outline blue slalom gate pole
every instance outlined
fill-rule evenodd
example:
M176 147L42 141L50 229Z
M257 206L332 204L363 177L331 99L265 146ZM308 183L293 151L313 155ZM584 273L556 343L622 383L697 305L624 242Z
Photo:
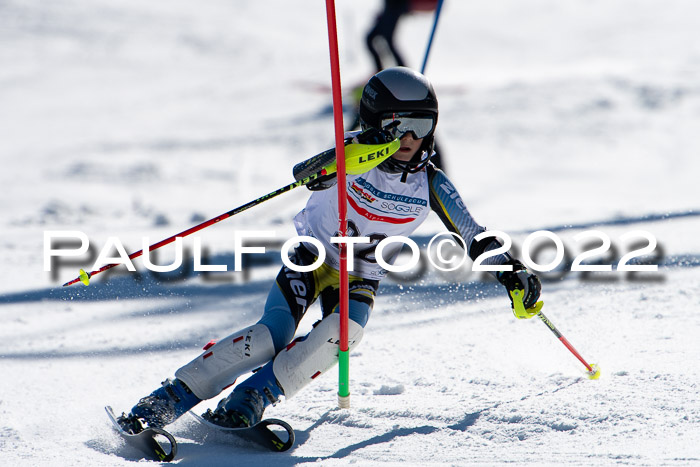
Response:
M421 69L421 73L425 75L425 71L429 54L430 52L433 40L436 30L441 9L443 4L443 0L439 0L437 6L433 25L429 39L423 62Z

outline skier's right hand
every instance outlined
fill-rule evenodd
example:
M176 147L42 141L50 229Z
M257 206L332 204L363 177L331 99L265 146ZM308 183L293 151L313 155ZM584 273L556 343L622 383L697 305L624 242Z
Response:
M384 129L380 130L371 127L358 134L351 140L350 144L380 145L386 144L397 138L393 133L393 128L398 125L399 121L393 122Z

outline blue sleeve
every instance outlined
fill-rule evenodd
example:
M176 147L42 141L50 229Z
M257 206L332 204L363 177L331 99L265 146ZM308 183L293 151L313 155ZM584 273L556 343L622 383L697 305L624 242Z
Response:
M431 165L428 169L428 174L430 189L430 206L442 221L448 230L460 236L464 241L467 247L469 256L474 259L485 252L502 246L494 237L489 237L478 242L474 240L475 236L487 230L475 221L455 187L443 172ZM483 264L503 264L512 259L508 253L486 259Z

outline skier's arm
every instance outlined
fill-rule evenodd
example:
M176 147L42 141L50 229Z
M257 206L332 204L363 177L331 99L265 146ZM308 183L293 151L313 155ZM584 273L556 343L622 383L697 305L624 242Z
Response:
M502 246L493 236L477 241L473 238L487 230L475 221L469 212L465 204L454 186L443 172L432 165L428 165L428 172L430 191L430 207L436 213L448 230L460 236L465 242L470 258L474 260L485 252ZM492 265L505 264L513 258L506 253L487 258L483 264Z
M489 237L476 241L474 237L487 230L474 220L456 189L443 172L429 164L428 173L430 185L430 201L431 209L437 214L449 231L459 235L464 241L467 247L470 258L474 260L485 252L493 250L502 246L495 237ZM491 265L513 265L513 271L499 271L494 274L497 280L506 287L511 299L510 292L515 289L520 289L524 291L524 304L526 309L534 307L540 295L541 285L536 275L529 273L523 264L508 253L504 253L484 259L484 264ZM524 316L515 316L519 318L531 318L535 313Z

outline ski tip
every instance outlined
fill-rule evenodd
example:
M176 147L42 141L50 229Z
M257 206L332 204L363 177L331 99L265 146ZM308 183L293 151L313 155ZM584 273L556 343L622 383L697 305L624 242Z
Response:
M588 378L592 380L596 380L599 379L601 371L598 365L596 364L591 364L591 371L588 371Z
M90 277L89 273L87 273L82 269L80 269L79 276L80 281L86 286L88 286Z

